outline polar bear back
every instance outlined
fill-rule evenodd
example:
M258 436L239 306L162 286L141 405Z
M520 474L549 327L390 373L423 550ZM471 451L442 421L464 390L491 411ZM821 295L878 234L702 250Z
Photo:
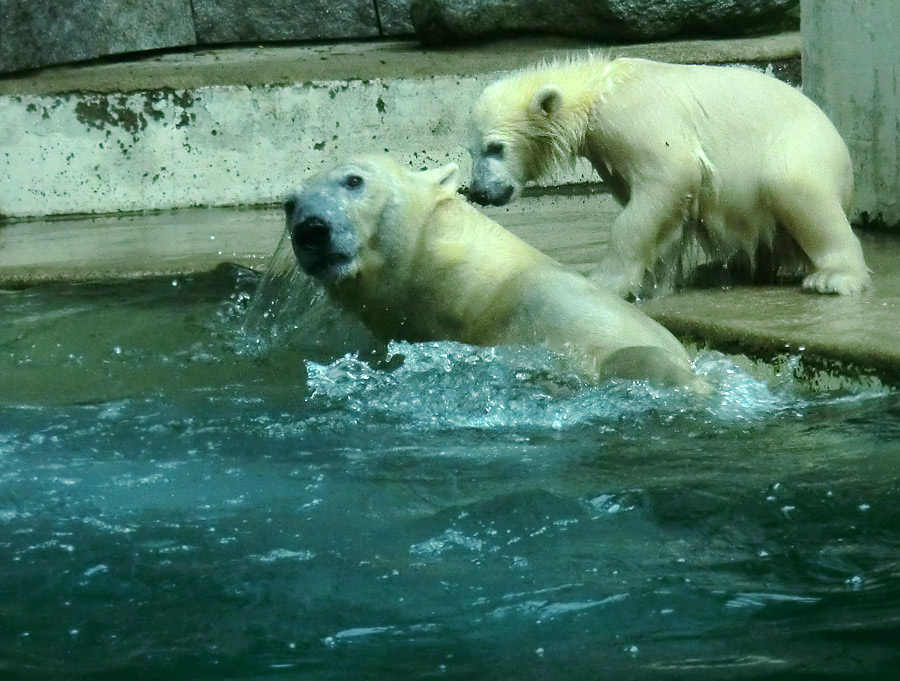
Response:
M773 243L784 193L811 190L818 196L836 196L845 212L853 196L853 169L848 149L825 113L799 91L780 80L751 68L669 64L637 59L617 59L611 64L623 72L610 80L609 90L596 100L585 142L586 155L597 168L609 167L612 176L621 178L632 194L684 196L690 200L683 205L685 224L699 227L715 247L727 254L739 250L752 254L758 245Z
M603 141L604 146L627 143L633 148L656 151L661 147L668 149L672 155L683 153L695 158L704 158L721 178L719 184L732 192L739 192L746 187L738 179L751 178L756 182L789 172L802 174L815 167L814 177L826 176L840 186L842 199L849 204L852 187L852 167L848 150L835 128L814 102L786 83L752 68L670 64L638 59L623 59L612 62L626 72L613 86L614 96L600 97L593 112L589 135Z
M640 339L640 344L657 346L677 357L687 360L687 354L680 342L663 326L651 321L637 307L598 287L573 270L556 264L524 272L508 284L508 289L504 292L514 313L508 324L495 339L493 343L520 342L524 338L530 338L561 351L567 344L594 348L595 354L604 356L623 347L635 345L635 339Z

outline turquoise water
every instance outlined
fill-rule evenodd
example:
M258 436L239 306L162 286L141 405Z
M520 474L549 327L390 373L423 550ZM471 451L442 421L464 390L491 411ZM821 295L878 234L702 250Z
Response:
M896 392L873 383L813 387L793 377L791 357L772 369L703 350L695 362L718 388L706 399L632 383L587 387L548 354L533 348L475 348L449 343L379 347L355 324L329 308L304 281L290 273L264 280L247 271L227 267L208 275L138 282L38 287L0 294L0 677L11 679L894 679L900 659L900 403Z

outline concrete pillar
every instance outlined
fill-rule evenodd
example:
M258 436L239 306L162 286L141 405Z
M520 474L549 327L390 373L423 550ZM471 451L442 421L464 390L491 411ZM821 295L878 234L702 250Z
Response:
M846 140L854 161L856 192L851 218L856 223L888 226L900 229L900 39L900 2L896 0L801 0L802 63L804 92L823 108Z

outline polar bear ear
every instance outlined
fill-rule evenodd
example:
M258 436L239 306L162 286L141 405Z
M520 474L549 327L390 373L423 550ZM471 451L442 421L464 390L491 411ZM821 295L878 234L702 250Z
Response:
M562 92L558 86L551 84L547 84L538 89L533 98L530 107L533 112L538 112L547 115L551 115L558 111L562 104Z
M420 177L427 182L450 193L455 192L459 185L459 169L456 163L450 163L438 168L422 171L421 170Z

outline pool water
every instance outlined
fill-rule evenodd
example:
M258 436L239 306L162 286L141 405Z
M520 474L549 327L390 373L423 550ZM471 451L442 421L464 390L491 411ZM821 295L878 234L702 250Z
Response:
M353 322L331 308L303 278L287 268L265 277L227 266L207 275L104 284L50 285L0 293L0 677L6 679L794 679L894 679L900 657L900 397L875 381L816 386L794 377L795 357L770 367L702 349L695 364L718 387L706 398L629 382L585 386L552 356L535 348L474 348L452 343L378 346Z

